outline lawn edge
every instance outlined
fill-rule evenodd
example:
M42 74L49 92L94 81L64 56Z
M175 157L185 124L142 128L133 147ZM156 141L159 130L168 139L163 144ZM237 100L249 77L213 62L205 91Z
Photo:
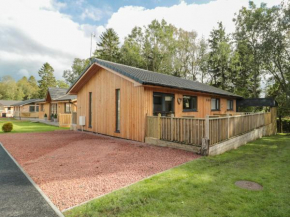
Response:
M49 205L55 212L59 217L64 217L64 215L62 213L52 202L44 193L41 189L33 180L28 174L20 165L14 158L7 150L1 142L0 141L0 145L3 149L13 161L21 171L31 183L38 191L45 200Z
M204 157L202 156L199 157L194 159L183 163L176 166L172 167L168 169L155 174L151 175L140 180L130 184L122 187L118 189L114 190L113 191L96 197L89 200L83 202L77 205L70 207L66 209L62 210L62 213L64 213L73 209L81 206L91 202L94 200L97 200L103 197L116 192L129 187L138 183L159 175L164 173L181 166L193 161L198 160Z

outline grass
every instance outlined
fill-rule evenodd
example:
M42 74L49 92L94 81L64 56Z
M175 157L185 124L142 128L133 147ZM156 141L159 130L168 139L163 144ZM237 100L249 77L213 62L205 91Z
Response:
M11 133L19 133L38 132L42 132L51 131L69 129L67 128L62 128L54 126L48 125L41 123L35 123L28 121L14 120L16 119L10 118L0 118L0 134L5 132L2 131L2 125L7 122L12 122L13 124L13 129Z
M112 193L81 206L75 208L64 213L66 217L125 216L166 216L170 217L175 216L240 216L244 217L283 216L289 216L290 210L290 135L281 134L276 136L262 138L241 147L218 156L212 157L204 157L190 162L123 189ZM252 191L239 188L233 184L239 180L246 180L258 182L264 187L262 191Z

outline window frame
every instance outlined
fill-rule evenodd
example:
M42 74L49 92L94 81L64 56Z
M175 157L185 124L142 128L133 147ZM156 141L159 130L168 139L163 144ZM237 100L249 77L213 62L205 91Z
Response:
M36 108L35 105L29 105L29 113L32 113L36 112ZM31 108L33 108L33 111L31 111Z
M220 111L220 98L211 98L211 104L212 102L212 100L215 99L215 109L212 109L212 104L211 105L211 111Z
M121 98L120 89L116 89L115 92L115 114L116 120L115 125L116 123L115 131L116 133L120 133L121 123L120 125L121 117L120 119L121 113Z
M89 112L88 110L89 114L88 117L89 119L88 124L88 128L92 128L92 115L93 117L92 110L92 92L89 92Z
M197 107L198 109L198 97L196 96L188 95L183 95L182 102L183 113L184 112L196 112L198 111ZM184 97L190 97L190 106L193 106L193 102L192 99L195 98L196 102L196 108L185 109L184 106Z
M160 112L162 116L165 116L169 114L175 114L175 94L159 92L153 92L153 116L157 116ZM162 108L162 111L159 111L155 112L154 103L154 96L156 95L161 95L162 99L160 100L162 100L161 104ZM165 107L165 97L168 96L172 97L172 110L173 111L169 112L164 111Z
M64 103L64 112L68 114L71 113L71 103L67 103ZM69 106L69 111L67 111L67 107L65 106L68 104Z
M233 111L234 109L234 100L232 99L228 99L227 102L227 111ZM230 102L230 108L228 108L228 102Z

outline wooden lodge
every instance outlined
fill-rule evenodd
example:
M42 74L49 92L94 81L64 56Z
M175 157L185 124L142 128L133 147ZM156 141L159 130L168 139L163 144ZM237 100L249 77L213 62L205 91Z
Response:
M73 85L69 89L67 94L77 95L78 102L77 107L77 129L82 129L84 130L137 141L145 141L146 121L147 116L156 116L160 113L164 117L174 116L175 117L185 117L194 119L203 118L207 116L234 114L236 113L236 100L242 98L232 93L204 84L164 74L149 71L115 63L98 59L95 59L91 65L84 71ZM84 123L80 123L80 118L84 119Z
M20 102L13 104L14 110L14 117L17 118L38 118L39 114L39 107L38 103L43 101L43 99L30 99L28 100L20 101Z
M18 103L21 101L7 100L0 100L0 117L13 117L14 113L14 109L13 104Z

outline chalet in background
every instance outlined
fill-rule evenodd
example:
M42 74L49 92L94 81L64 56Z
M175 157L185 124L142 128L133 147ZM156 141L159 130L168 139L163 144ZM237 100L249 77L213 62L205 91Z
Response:
M58 119L61 114L71 114L72 111L76 111L77 97L74 95L67 95L67 93L68 89L59 88L51 87L52 88L48 88L47 94L45 99L41 102L39 102L40 109L38 118L40 119L44 119L46 113L48 121L49 120L51 120L52 115L54 116L56 115Z
M139 141L144 141L145 137L146 121L146 116L156 116L160 113L164 116L184 117L193 118L204 118L208 115L223 115L236 113L236 100L242 97L226 91L198 82L132 67L98 59L95 59L91 65L82 73L74 84L69 89L68 94L77 95L78 102L77 109L77 128L108 135ZM79 116L84 117L84 123L80 123Z
M38 118L39 114L39 107L38 103L43 101L43 99L30 99L28 100L20 101L20 102L13 104L14 110L14 117L17 118Z
M14 109L13 104L21 102L22 101L6 100L0 100L0 117L13 117L14 111Z

